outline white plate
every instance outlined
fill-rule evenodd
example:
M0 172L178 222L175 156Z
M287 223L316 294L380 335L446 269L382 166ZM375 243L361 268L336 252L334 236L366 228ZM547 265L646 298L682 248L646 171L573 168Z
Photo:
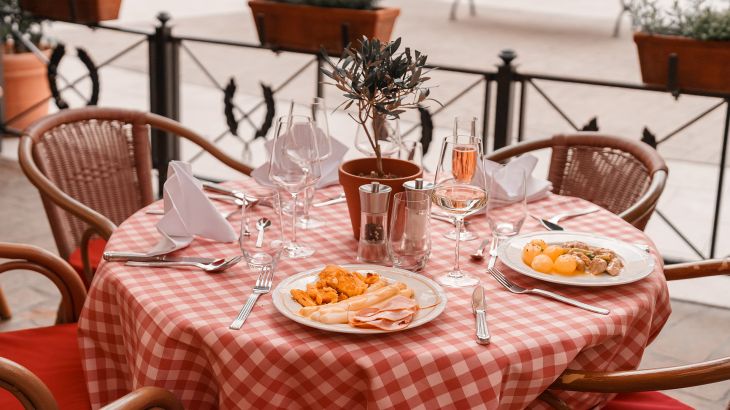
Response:
M352 271L358 271L363 273L374 272L379 274L390 282L403 282L414 291L415 299L419 306L429 306L438 303L435 307L418 311L409 326L401 330L410 329L429 322L441 314L445 307L447 300L445 292L436 282L422 275L396 268L373 265L340 265L345 269ZM368 334L389 333L394 332L377 329L365 329L352 327L348 324L325 324L300 316L297 312L303 307L292 298L290 293L291 289L305 289L307 284L316 281L319 273L324 267L320 267L291 276L282 281L273 291L273 302L276 309L282 314L292 320L310 327L334 332L360 334Z
M500 260L514 270L530 277L554 283L569 285L599 287L620 285L635 282L649 275L654 269L654 260L651 255L638 247L621 241L588 233L568 232L537 232L514 237L500 247L498 254ZM541 273L534 270L522 261L522 248L533 239L543 239L548 245L570 241L580 241L592 246L608 248L614 251L624 262L624 268L618 276L612 276L605 274L595 276L590 274L571 276L566 276Z

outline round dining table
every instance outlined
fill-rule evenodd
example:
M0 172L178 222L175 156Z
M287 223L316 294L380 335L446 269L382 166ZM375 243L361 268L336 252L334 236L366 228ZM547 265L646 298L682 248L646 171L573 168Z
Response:
M79 342L87 385L93 407L97 408L137 388L156 385L174 392L188 409L287 408L414 408L479 408L494 409L549 408L537 398L567 368L601 371L638 368L644 350L665 324L671 310L660 258L644 233L603 208L595 213L562 221L567 230L593 233L632 243L649 245L655 264L652 274L634 283L610 287L581 287L556 285L521 275L497 261L497 267L518 284L550 290L586 303L610 309L610 315L597 314L534 295L511 294L486 273L486 261L472 262L468 256L479 241L461 242L462 269L480 278L485 289L491 344L482 346L475 341L475 321L471 305L472 288L445 288L447 303L442 315L421 326L392 333L360 335L334 333L307 327L278 313L269 294L260 298L240 331L228 327L251 292L258 273L242 262L220 274L210 274L198 269L133 267L119 262L103 262L96 271L79 323ZM357 243L353 237L346 204L342 203L312 209L312 215L326 222L322 227L298 231L298 240L317 249L313 257L281 260L274 275L274 286L288 276L328 264L355 263ZM136 213L120 225L107 243L107 250L146 252L160 239L155 225L161 217L144 212L151 209L161 209L161 200ZM454 226L432 219L432 250L429 262L420 274L434 278L452 267L455 243L442 235ZM528 205L528 213L547 216L592 205L585 200L551 194ZM233 257L241 253L237 243L219 243L198 238L175 256ZM575 409L591 408L610 399L611 395L574 392L554 392ZM470 229L484 238L490 233L485 215L470 216ZM342 187L333 186L317 191L317 200L337 196ZM521 233L545 230L535 220L527 217ZM243 191L256 183L249 179L228 184ZM223 211L231 210L234 205L215 203ZM237 230L240 215L230 220Z

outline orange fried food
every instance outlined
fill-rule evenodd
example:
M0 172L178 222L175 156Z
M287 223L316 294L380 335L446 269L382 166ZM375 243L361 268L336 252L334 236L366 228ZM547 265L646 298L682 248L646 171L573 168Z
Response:
M314 300L312 300L306 292L302 290L296 289L292 289L291 294L294 300L303 306L317 306Z
M319 274L320 281L324 281L328 286L333 288L349 297L357 296L363 294L367 289L367 284L357 275L338 266L334 265L327 265Z
M306 294L318 305L329 303L337 302L339 298L336 290L330 287L326 286L319 286L320 283L313 284L307 284Z
M371 285L379 281L380 279L380 275L376 273L373 273L369 272L365 278L364 281L366 284Z

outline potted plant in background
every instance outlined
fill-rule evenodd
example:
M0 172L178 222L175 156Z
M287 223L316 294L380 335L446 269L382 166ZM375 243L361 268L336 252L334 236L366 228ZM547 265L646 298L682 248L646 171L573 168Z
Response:
M409 109L415 109L423 102L429 99L429 90L424 84L428 79L426 65L427 56L418 51L407 48L402 52L398 51L401 44L400 38L392 42L384 43L377 39L362 38L359 46L346 49L343 55L337 63L333 63L329 58L325 58L329 67L321 68L323 72L343 94L347 99L342 106L346 110L354 106L357 112L349 114L365 134L374 153L374 157L355 159L342 163L339 170L339 179L345 194L355 237L359 236L360 215L359 186L375 181L393 188L391 195L403 191L402 183L423 176L421 167L409 161L391 158L382 158L381 141L385 139L386 125L389 120L397 120L402 113Z
M119 12L121 5L121 0L20 0L20 7L24 10L36 16L55 20L68 21L87 24L108 20L114 20L118 18Z
M643 0L634 4L631 9L634 25L638 30L634 35L634 40L637 46L643 82L652 85L667 86L669 79L669 60L671 54L675 54L677 58L676 87L681 88L721 92L730 92L730 38L730 9L726 7L722 9L709 7L704 0L696 0L688 7L682 8L676 0L669 11L660 9L655 1Z
M343 44L343 26L346 27L348 40L352 42L362 37L375 38L385 42L389 41L396 19L401 11L397 8L386 7L382 8L376 7L377 0L251 0L248 4L250 5L261 43L278 47L295 50L315 52L324 47L329 53L340 54L348 44Z
M35 55L31 51L19 37L23 38L42 50L46 57L50 56L50 47L44 36L41 21L29 15L20 9L17 0L0 0L0 7L4 13L0 26L3 42L3 53L2 57L4 84L3 92L5 121L7 121L35 105L51 95L46 76L46 65ZM17 119L10 122L8 126L18 129L23 129L32 122L48 113L48 103L39 105Z

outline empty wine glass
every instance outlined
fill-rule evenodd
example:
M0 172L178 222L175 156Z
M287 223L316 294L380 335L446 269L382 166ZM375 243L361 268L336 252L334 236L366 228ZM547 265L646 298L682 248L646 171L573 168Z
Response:
M477 117L459 116L454 118L453 131L452 135L468 135L478 143L477 133L476 131L477 125ZM471 231L464 225L461 230L459 237L459 241L471 241L479 238L479 235ZM456 240L457 236L456 227L444 234L445 237L452 240Z
M523 224L527 214L526 197L526 174L524 170L519 168L513 168L501 166L489 174L490 186L490 193L487 208L487 217L493 236L501 239L513 236L518 234Z
M316 96L310 106L311 110L314 128L317 138L317 144L320 161L323 161L331 155L331 138L329 130L329 123L327 113L327 108L324 99ZM310 215L311 204L316 193L316 186L310 186L304 192L304 196L300 202L303 206L302 215L297 222L298 226L305 229L315 228L323 226L325 222Z
M305 116L280 117L277 121L275 137L271 153L269 174L270 180L288 192L292 198L292 202L296 204L299 193L314 185L321 178L320 163L316 133L310 118ZM316 250L297 243L297 207L292 205L292 231L291 240L285 244L286 255L291 258L303 258L312 255Z
M439 282L446 286L455 287L462 287L473 286L479 282L478 278L468 275L461 271L459 261L460 233L464 218L477 212L486 206L488 198L485 179L481 176L477 177L477 172L483 172L477 164L481 159L481 145L469 135L459 135L444 139L436 172L432 194L433 203L454 217L456 228L455 261L453 269L445 275L438 278Z
M240 248L245 259L251 268L257 268L269 265L276 265L282 252L284 245L279 193L275 189L261 187L257 187L246 191L246 197L261 204L266 202L267 206L243 206L239 242Z
M401 146L399 150L398 157L400 159L410 161L420 166L423 166L423 147L421 142L417 140L405 140L401 142Z
M379 140L380 149L382 157L392 158L397 156L401 148L401 140L399 120L396 118L387 118L379 114L365 124L366 129L360 124L356 130L355 145L356 149L366 156L375 156L374 148L371 144L368 135L374 136L375 139Z

